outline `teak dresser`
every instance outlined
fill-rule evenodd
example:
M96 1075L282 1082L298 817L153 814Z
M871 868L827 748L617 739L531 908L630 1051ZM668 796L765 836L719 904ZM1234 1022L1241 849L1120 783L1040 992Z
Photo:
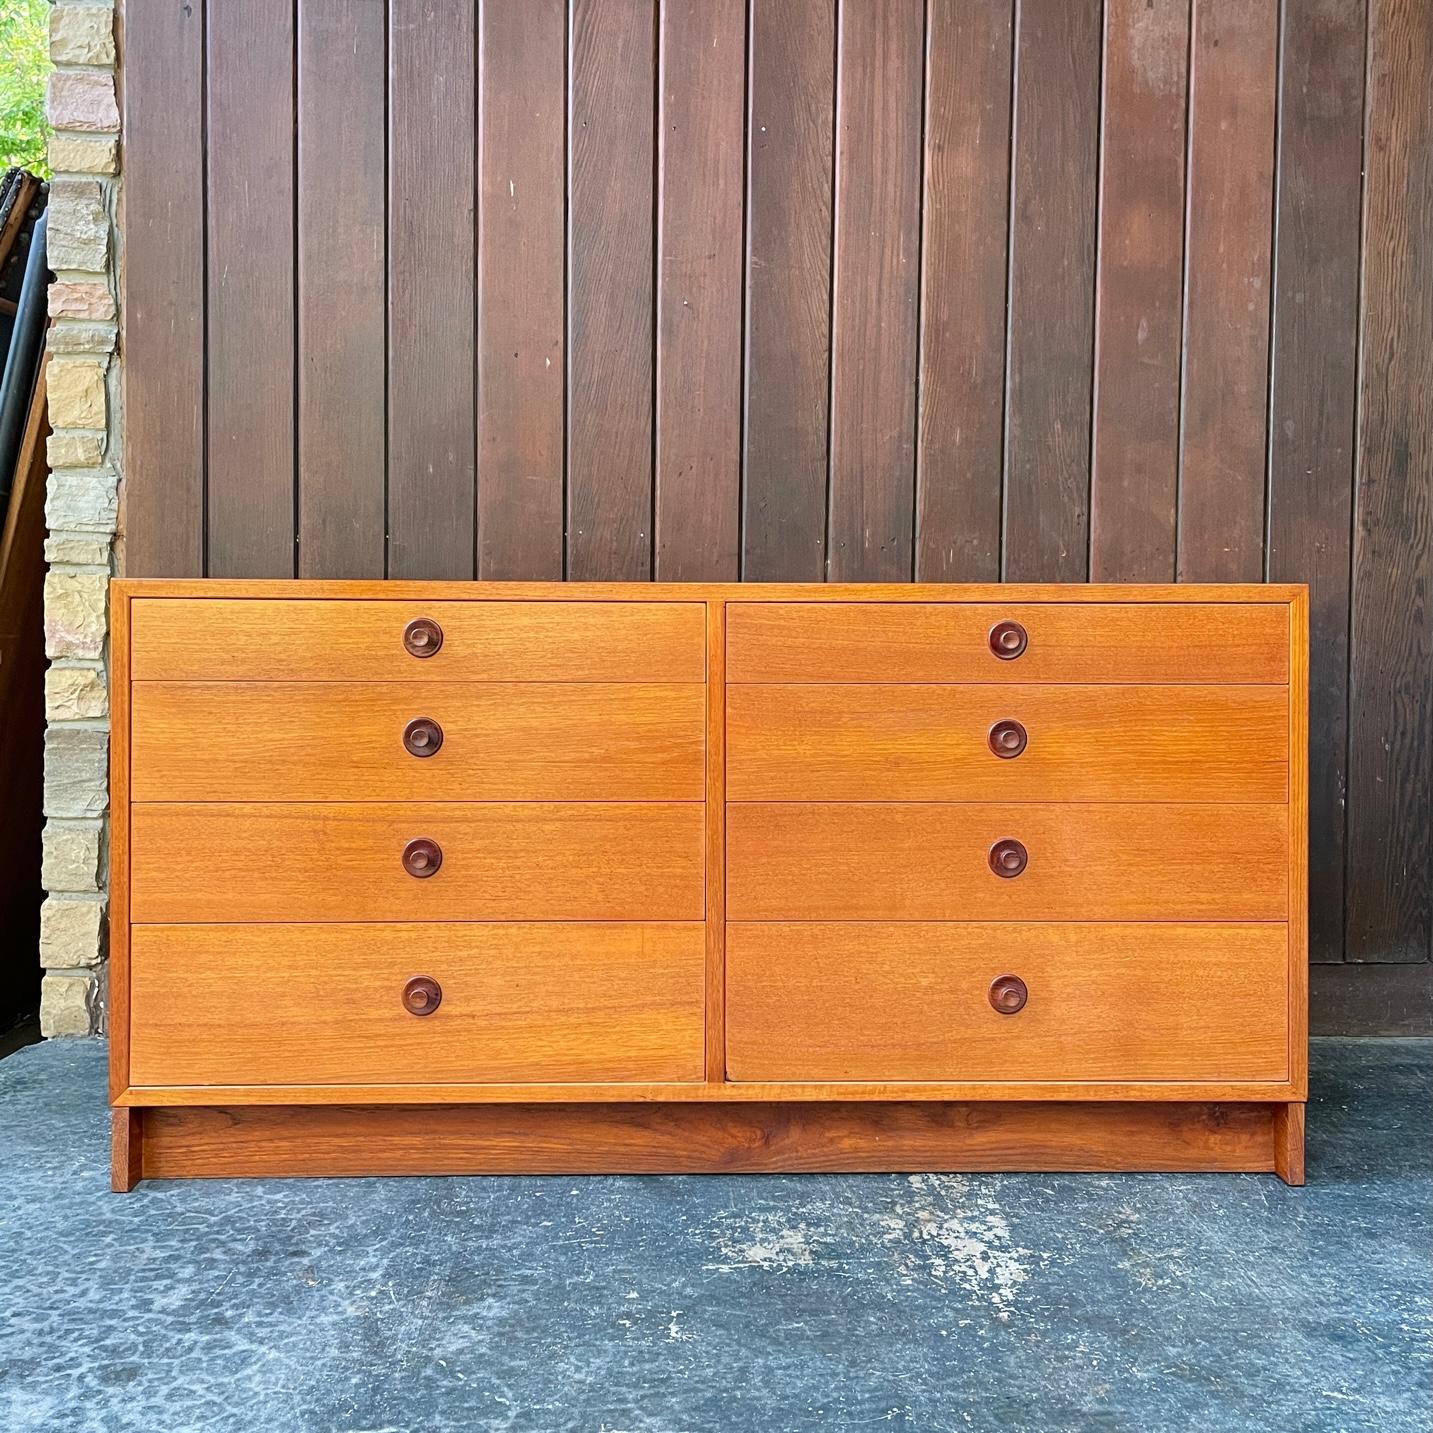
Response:
M1307 594L1302 587L761 586L154 581L113 584L112 1097L116 1188L150 1177L386 1173L840 1170L1239 1170L1302 1181L1306 1053Z

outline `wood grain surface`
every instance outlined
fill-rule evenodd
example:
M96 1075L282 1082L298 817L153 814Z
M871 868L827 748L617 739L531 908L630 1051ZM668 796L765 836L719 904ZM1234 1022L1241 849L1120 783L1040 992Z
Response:
M742 576L749 581L819 581L824 577L829 417L835 0L751 0L748 90L746 232Z
M479 7L479 127L477 375L480 480L477 484L477 574L482 578L559 579L564 573L566 305L566 237L567 7L563 0L485 0Z
M332 925L170 925L137 927L132 950L132 1079L141 1084L205 1086L256 1083L426 1083L520 1079L534 1081L699 1080L703 1071L703 929L701 925L542 924ZM428 975L441 985L441 1002L431 1015L414 1016L401 1003L405 982L416 974Z
M702 800L705 792L705 690L697 684L659 686L586 683L188 683L144 682L134 688L132 739L135 801L389 801ZM436 720L443 730L443 743L432 757L415 758L403 747L404 726L418 715Z
M566 1104L600 1106L628 1100L671 1105L711 1105L813 1102L879 1104L893 1101L1007 1103L1155 1103L1169 1105L1198 1101L1217 1101L1240 1105L1305 1100L1308 1094L1289 1081L1153 1081L1063 1080L1014 1082L878 1081L855 1082L741 1081L480 1083L315 1085L279 1084L209 1086L134 1086L120 1091L114 1103L124 1108L199 1107L222 1103L235 1106L354 1105L415 1106Z
M1349 615L1359 304L1366 12L1365 0L1327 0L1325 4L1289 6L1283 16L1280 51L1277 210L1271 366L1272 383L1268 486L1268 575L1275 580L1294 578L1309 584L1311 601L1310 726L1310 956L1319 963L1341 961L1344 943L1348 739Z
M131 814L131 920L140 923L304 921L631 920L702 920L704 913L703 803L444 803L389 804L134 804ZM442 868L429 878L414 878L401 865L406 842L428 838L442 847Z
M729 682L873 682L1278 683L1288 681L1288 609L1261 605L1144 605L1136 602L1030 606L1013 594L1010 601L909 607L874 601L844 605L780 602L731 606L728 617ZM1021 622L1030 637L1024 654L1012 660L996 658L988 645L991 628L1005 619Z
M1236 0L1195 0L1192 10L1184 354L1177 574L1188 581L1255 581L1263 575L1270 292L1279 7Z
M725 661L726 657L725 605L714 603L708 607L708 685L706 691L706 802L704 811L706 830L706 1080L711 1084L725 1080L726 795L727 766Z
M386 164L387 257L386 576L458 579L474 577L475 399L476 234L474 222L476 45L474 7L453 8L436 0L389 0L386 61L388 72ZM432 362L434 352L446 355L442 364Z
M928 5L925 86L921 319L917 472L917 533L915 577L922 581L995 581L1000 576L1010 157L1012 5L1006 0L934 0Z
M145 1111L134 1108L118 1107L111 1110L111 1188L113 1192L124 1193L132 1191L143 1177L143 1140L142 1135Z
M206 284L204 111L205 103L205 23L202 8L189 3L127 6L124 17L125 262L123 266L125 438L125 463L132 476L126 490L125 567L134 576L199 577L205 575L206 521L205 494Z
M833 245L831 413L827 572L833 580L904 580L913 570L916 401L919 313L921 115L917 101L921 89L923 24L922 0L869 0L837 7L835 201Z
M702 682L705 676L704 609L700 601L670 603L629 600L616 605L581 602L460 602L439 587L425 587L414 600L334 602L318 600L188 600L136 601L133 612L134 680L243 681L437 681ZM440 623L443 646L432 656L416 659L404 648L403 635L408 622L424 616Z
M1290 755L1289 849L1290 969L1289 1025L1291 1033L1291 1076L1296 1100L1306 1100L1308 1091L1310 951L1310 890L1309 867L1310 833L1309 775L1310 761L1309 703L1310 663L1310 603L1306 590L1291 605Z
M1359 376L1358 478L1354 513L1347 862L1351 883L1347 908L1346 959L1423 963L1433 953L1433 649L1433 298L1433 8L1417 0L1370 0L1367 167L1364 195L1363 344Z
M1174 576L1178 495L1189 11L1189 0L1108 0L1103 41L1099 230L1091 458L1090 575L1098 580L1170 580Z
M130 663L130 616L133 604L124 590L112 585L110 607L111 634L109 703L111 724L109 763L109 830L108 977L109 1066L108 1094L115 1101L130 1084L128 1062L130 1026L129 993L129 949L131 926L130 841L131 811L131 744L129 740L132 690Z
M728 1070L731 1080L1117 1080L1284 1079L1288 1074L1289 1036L1284 999L1289 977L1285 930L1281 926L986 924L734 924L728 930ZM1007 1016L991 1008L991 982L1004 975L1019 976L1030 992L1023 1010Z
M1275 1171L1287 1185L1302 1186L1306 1181L1305 1144L1306 1105L1303 1101L1274 1106L1274 1131Z
M299 466L298 571L301 577L387 577L387 394L386 9L375 5L353 7L344 0L298 0L298 339Z
M955 604L1002 602L1061 605L1110 604L1153 605L1289 605L1305 589L1301 583L999 583L830 582L824 583L695 583L600 581L485 581L440 583L397 579L305 579L301 581L117 577L112 587L134 597L306 600L318 599L414 601L637 602L723 602L730 604L810 603Z
M570 0L568 23L567 294L566 575L579 579L642 580L652 573L652 507L655 131L655 11L651 0Z
M1001 576L1015 580L1082 581L1088 577L1091 414L1099 132L1101 0L1021 0L1015 11L1012 119L1002 558Z
M205 216L207 345L205 528L208 574L229 577L292 577L295 573L295 276L294 234L297 181L295 158L294 0L260 0L247 8L214 4L205 15L207 208Z
M1250 1172L1274 1170L1274 1106L1201 1104L810 1104L659 1106L646 1104L503 1106L152 1109L143 1114L143 1175L147 1178L380 1174L877 1172L1038 1170L1046 1171L1227 1170Z
M660 78L657 97L657 252L655 373L654 574L663 581L734 580L738 577L741 451L742 303L746 50L746 0L665 0L658 8Z
M1211 687L923 685L861 684L730 685L727 690L727 793L730 800L821 801L1069 801L1284 802L1289 792L1289 701L1286 687L1236 685ZM990 734L996 723L1018 721L1027 733L1025 749L1011 759L991 751Z
M1262 921L1285 922L1289 913L1289 834L1284 806L1115 805L844 804L729 803L728 811L728 920L769 920ZM990 847L1002 839L1018 839L1028 849L1028 867L1011 880L994 875L988 863Z

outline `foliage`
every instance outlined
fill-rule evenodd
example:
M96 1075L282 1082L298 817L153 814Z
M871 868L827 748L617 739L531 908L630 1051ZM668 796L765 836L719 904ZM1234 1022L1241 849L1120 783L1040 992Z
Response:
M50 174L46 162L48 127L45 117L45 85L51 67L48 56L48 31L50 0L0 0L0 171L13 166L23 167L46 178Z

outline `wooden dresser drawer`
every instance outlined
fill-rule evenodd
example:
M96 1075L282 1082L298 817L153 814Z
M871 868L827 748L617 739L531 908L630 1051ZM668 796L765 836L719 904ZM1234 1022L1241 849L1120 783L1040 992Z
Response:
M469 681L704 682L706 673L704 605L700 602L467 600L463 601L137 598L130 606L132 679L137 680L346 681ZM424 620L436 624L441 642L430 634L417 657L404 642L409 624Z
M703 1077L703 928L699 925L335 925L143 926L134 930L131 958L131 1078L140 1085L429 1084L452 1082L694 1081ZM404 1004L405 985L417 975L437 981L441 998L429 1013L415 1016Z
M1020 686L1013 689L986 684L733 684L727 688L727 790L730 800L811 801L1077 801L1284 802L1288 797L1289 693L1283 686Z
M705 690L702 686L577 683L245 683L148 682L135 685L132 702L133 798L142 801L701 800L705 790ZM425 717L438 723L443 739L431 756L415 756L404 746L407 724Z
M316 921L615 920L701 921L704 913L704 806L700 803L447 803L401 804L135 804L131 813L130 881L131 919L141 923ZM442 860L405 858L414 842L434 842Z
M838 924L731 924L727 940L728 1076L737 1081L1209 1081L1285 1079L1288 1072L1288 933L1283 925ZM999 1013L991 1003L992 983L1013 975L1026 987L1025 1005L1013 1014Z
M1289 612L1283 604L1195 603L899 603L897 602L731 603L727 618L727 677L731 682L892 682L1285 684L1289 674ZM1009 623L1013 657L995 655L1000 625Z
M727 811L728 916L729 920L1286 921L1289 907L1288 812L1275 805L1142 805L826 804L732 803ZM1001 841L1018 841L1027 855L1023 870L1008 879L992 871L992 848Z

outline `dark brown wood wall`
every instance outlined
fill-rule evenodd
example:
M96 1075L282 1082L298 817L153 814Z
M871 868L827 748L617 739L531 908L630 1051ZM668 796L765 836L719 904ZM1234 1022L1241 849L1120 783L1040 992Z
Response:
M127 563L134 575L630 579L1309 581L1313 589L1312 942L1316 962L1423 962L1430 959L1433 763L1433 7L1421 0L604 0L130 0L125 8Z

